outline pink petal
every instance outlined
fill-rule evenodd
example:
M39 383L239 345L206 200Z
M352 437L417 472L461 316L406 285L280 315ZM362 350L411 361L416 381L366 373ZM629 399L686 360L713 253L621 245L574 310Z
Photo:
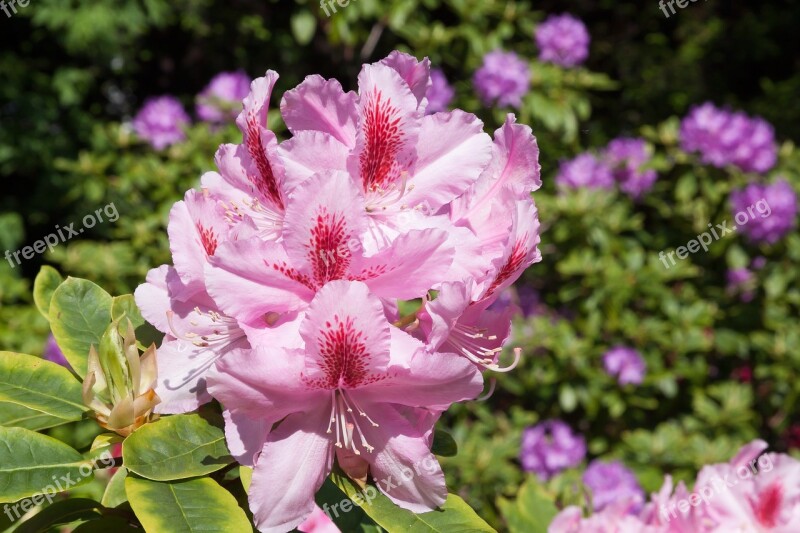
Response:
M265 442L271 426L265 419L249 416L240 412L236 413L229 410L224 410L223 415L225 422L225 431L227 446L232 456L242 465L252 467Z
M431 83L430 78L430 61L427 57L420 61L408 54L394 50L387 57L380 61L380 64L388 66L395 70L406 83L416 98L419 104L421 104Z
M208 258L213 256L220 244L228 239L230 227L226 221L224 211L210 194L192 190L186 192L184 201L175 202L170 212L168 229L170 248L177 272L191 290L204 290L203 271Z
M249 494L249 501L257 528L263 533L285 533L303 522L315 509L314 497L332 468L333 454L331 441L324 433L329 412L321 409L310 413L289 416L269 435L255 466Z
M512 230L506 245L506 249L502 256L495 261L495 271L484 293L484 298L495 296L515 282L525 269L532 264L541 260L541 253L538 248L540 240L540 227L538 219L538 212L532 199L528 201L520 201L516 203L513 215Z
M443 283L435 300L426 304L425 309L431 320L431 330L428 336L428 341L432 349L436 350L446 341L452 329L471 302L474 282L470 279L466 282Z
M308 265L312 284L317 288L332 280L344 279L348 276L354 256L361 254L359 237L366 227L366 216L362 197L351 177L345 172L328 171L311 177L293 191L286 214L284 233L286 251L293 265Z
M357 117L356 94L352 91L345 93L337 79L327 80L317 75L307 76L300 85L284 94L280 107L284 121L291 132L296 135L301 131L318 131L331 135L346 147L351 148L355 145Z
M493 156L490 164L477 181L471 194L454 203L453 220L469 219L476 216L485 219L494 201L505 190L510 190L517 198L541 187L540 168L538 160L539 152L537 142L528 126L516 124L513 114L509 114L505 123L495 133Z
M413 230L399 237L387 248L372 256L358 260L353 267L353 279L364 281L376 295L388 298L413 299L420 297L443 278L448 272L453 259L454 251L452 245L446 245L447 235L444 231L435 229Z
M262 200L282 210L284 206L283 176L284 172L282 163L277 156L277 141L274 134L267 129L267 115L271 93L278 76L274 71L268 71L264 77L255 79L251 84L251 92L243 101L244 109L235 120L244 137L243 150L240 151L240 157L248 179L259 192Z
M214 371L208 375L208 389L212 396L218 400L235 415L243 415L263 420L266 424L272 424L294 413L307 413L321 406L329 405L330 392L308 388L300 379L304 370L304 359L301 352L288 352L270 347L260 346L250 350L234 350L219 360Z
M458 110L450 113L439 113L423 117L417 143L417 159L413 175L409 182L414 186L402 200L411 207L421 204L426 205L429 212L434 212L464 192L484 171L492 156L492 143L490 138L483 130L483 123L473 115Z
M436 410L445 410L452 403L475 398L483 389L483 379L476 367L465 358L453 354L431 353L426 351L423 344L406 333L396 328L392 328L392 364L389 368L389 377L377 383L364 386L353 392L356 397L371 402L384 402L416 407L424 407Z
M417 513L434 510L444 504L447 494L444 475L438 461L431 452L426 442L425 431L421 431L408 422L397 410L394 406L387 404L371 404L363 407L371 418L379 422L378 428L367 424L362 425L366 439L376 450L364 456L370 464L370 473L381 491L399 506Z
M206 384L206 375L213 366L218 354L197 347L189 342L167 336L157 350L158 381L155 390L161 400L154 410L158 413L173 414L189 412L195 410L211 400Z
M415 152L419 130L421 114L417 109L418 102L406 83L395 70L384 64L364 65L358 79L359 85L359 119L356 146L348 164L348 168L351 174L360 177L364 191L389 190L400 178L401 172L407 170L416 157Z
M208 265L206 271L206 281L209 293L225 313L253 327L265 323L265 315L272 312L279 313L296 311L304 307L314 294L310 273L298 270L291 266L289 258L281 245L274 242L265 242L258 239L251 239L246 241L230 242L221 246L219 252Z
M388 365L390 340L389 325L384 315L383 306L378 298L370 294L366 285L360 282L332 281L319 291L308 308L307 317L300 326L300 333L305 341L306 370L303 379L328 390L340 387L356 387L385 371Z
M286 170L287 187L290 191L314 174L329 170L337 170L346 171L349 148L330 135L319 131L299 131L290 139L281 143L278 149L279 155L284 162Z

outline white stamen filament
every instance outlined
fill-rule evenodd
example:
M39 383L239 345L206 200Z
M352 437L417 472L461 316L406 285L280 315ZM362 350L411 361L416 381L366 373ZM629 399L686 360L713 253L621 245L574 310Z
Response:
M517 365L521 357L521 348L514 348L515 359L512 364L506 367L502 367L495 363L495 359L498 353L502 352L502 347L493 348L489 348L482 346L475 341L480 339L490 341L497 341L497 335L486 335L487 331L486 329L456 324L451 331L448 341L458 352L474 363L496 372L507 372L514 369Z
M374 451L374 447L369 444L356 416L355 412L366 418L373 427L380 427L358 405L353 398L343 389L331 390L331 411L327 433L332 434L332 427L335 423L336 429L336 439L335 446L350 450L356 455L361 455L361 451L356 445L356 433L362 448L370 453Z

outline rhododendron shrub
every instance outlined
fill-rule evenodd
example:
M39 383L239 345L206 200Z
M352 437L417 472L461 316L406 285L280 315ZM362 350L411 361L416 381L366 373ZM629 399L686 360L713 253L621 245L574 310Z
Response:
M209 172L171 208L167 230L173 263L152 269L133 295L113 297L87 280L64 279L51 268L37 277L37 304L49 321L64 361L36 363L20 355L9 364L30 374L23 386L37 390L29 410L49 409L64 420L92 417L106 432L92 446L98 451L122 443L122 456L111 463L114 478L103 501L128 501L140 524L150 531L168 531L176 517L222 530L249 530L249 518L221 485L236 466L255 528L266 533L361 523L394 530L423 512L433 528L467 527L477 531L494 531L458 497L449 493L436 453L454 454L455 441L435 424L453 403L475 400L484 389L484 374L513 370L522 355L518 348L502 356L511 328L511 314L497 299L531 264L540 261L538 212L531 195L540 185L537 142L530 129L509 116L491 139L478 118L461 110L429 112L430 62L397 52L360 70L357 92L345 92L338 81L311 76L280 97L280 112L291 136L280 142L266 121L278 74L272 71L253 81L235 122L243 137L239 144L222 144L215 155L217 171ZM23 433L0 434L9 451L0 454L17 481L0 491L11 502L36 493L38 475L66 466L42 463L46 457L77 453L29 430L47 428L58 420L39 420ZM50 450L14 459L9 456L24 445ZM100 467L91 459L69 463L92 471ZM362 508L347 517L342 500ZM63 406L48 387L65 392ZM163 511L151 506L171 494ZM320 519L318 506L334 523Z

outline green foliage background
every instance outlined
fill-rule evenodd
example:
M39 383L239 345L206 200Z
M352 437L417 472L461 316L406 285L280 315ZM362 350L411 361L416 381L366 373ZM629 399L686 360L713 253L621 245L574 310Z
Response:
M121 217L13 269L4 261L0 266L0 348L40 355L49 327L32 305L32 279L42 264L54 264L62 273L91 279L113 294L131 293L151 267L170 261L165 226L168 208L212 166L216 146L239 139L233 124L216 130L196 122L185 142L157 153L132 135L128 120L148 95L175 94L192 110L194 95L219 71L241 68L256 77L270 67L281 74L276 95L313 73L338 78L351 89L362 62L376 61L395 48L431 58L457 87L456 106L478 114L493 131L509 110L483 108L469 82L484 53L498 47L514 50L532 63L532 89L517 112L519 122L531 124L539 140L544 187L536 196L543 225L543 258L519 283L540 291L545 313L516 323L514 341L526 354L518 370L498 377L497 390L490 400L457 407L445 419L459 445L459 455L444 461L449 484L497 529L515 528L510 506L525 478L517 462L521 429L543 418L563 418L588 438L590 456L619 457L635 470L647 492L658 489L665 471L687 480L704 464L728 459L742 443L759 436L781 451L795 448L800 364L800 237L796 232L772 247L755 247L732 235L667 271L658 260L657 252L686 243L711 223L731 219L728 192L751 182L783 176L800 191L800 158L793 141L800 137L800 50L794 47L800 4L790 1L693 3L666 20L655 1L510 2L487 0L355 0L328 19L313 1L132 0L34 0L10 19L0 13L0 147L0 251L17 249L113 201ZM781 145L779 165L766 178L707 167L677 148L677 119L692 105L708 100L761 115L774 125ZM556 195L553 180L559 160L602 145L620 134L642 135L655 147L659 182L640 204L614 193ZM568 11L585 20L592 36L591 55L584 68L569 70L539 63L531 32L547 14ZM640 387L621 387L601 370L600 355L617 342L638 347L648 362L648 377ZM757 273L756 298L747 304L725 291L725 271L747 265L754 256L766 256L767 266ZM536 489L562 504L580 501L579 472L571 471ZM74 447L88 446L93 434L80 424L57 429ZM735 371L744 366L753 368L753 380L744 383ZM285 133L276 112L269 118L279 136Z

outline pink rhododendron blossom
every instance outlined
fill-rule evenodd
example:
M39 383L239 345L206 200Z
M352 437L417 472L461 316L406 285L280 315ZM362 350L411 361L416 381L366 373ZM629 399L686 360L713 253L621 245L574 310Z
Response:
M549 533L639 532L668 533L782 532L800 531L800 461L784 454L764 453L768 443L756 440L744 446L730 462L706 466L701 470L690 491L682 481L674 488L672 477L666 476L662 487L640 511L637 497L620 500L589 517L583 518L580 508L572 506L561 511L549 526Z
M510 312L486 309L533 263L540 260L538 212L530 194L541 185L536 141L529 127L517 124L511 114L492 140L477 117L459 110L429 113L430 63L396 51L380 62L362 67L356 92L344 92L338 81L311 76L281 97L280 110L291 136L280 142L267 126L267 111L278 74L271 71L253 81L236 122L242 133L242 143L221 145L216 155L217 171L203 174L199 190L191 190L170 211L168 230L173 263L152 270L134 295L144 317L166 335L158 353L160 410L164 413L188 412L213 399L222 403L228 449L237 461L254 469L249 503L260 531L289 531L315 512L314 496L335 463L352 478L369 478L396 504L417 513L443 505L447 494L442 471L431 451L434 424L451 403L475 398L483 389L483 370L503 370L498 357L510 333ZM415 313L400 317L399 300L422 301Z

